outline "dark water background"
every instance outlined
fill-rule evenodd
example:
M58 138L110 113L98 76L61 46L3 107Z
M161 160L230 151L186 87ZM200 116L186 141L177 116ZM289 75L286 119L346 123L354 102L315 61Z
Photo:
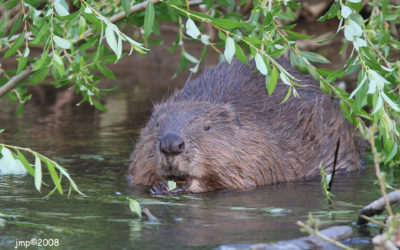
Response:
M125 179L129 158L140 129L145 123L150 114L153 101L159 100L176 85L183 85L186 75L171 82L168 80L173 73L177 64L163 54L153 53L148 62L157 62L156 66L142 61L134 65L121 63L113 69L117 71L118 81L104 83L113 86L119 86L117 91L102 98L109 111L102 113L84 105L80 108L73 105L79 101L72 98L63 90L55 92L53 88L33 87L34 99L25 106L23 116L16 116L16 107L5 101L0 102L0 128L7 129L0 137L0 142L31 148L57 161L67 169L80 188L89 197L82 197L74 193L69 197L56 194L47 199L41 199L49 190L45 188L42 194L35 191L32 176L0 176L0 218L6 221L0 228L0 249L13 249L16 240L45 239L58 239L62 249L185 249L189 248L208 249L224 244L271 242L296 238L304 235L296 224L298 220L306 221L309 213L321 220L321 229L333 225L353 225L360 208L380 196L373 169L368 167L344 176L336 176L332 192L337 195L331 204L323 198L319 178L308 181L274 185L246 191L213 193L186 197L166 196L152 196L142 190L129 188ZM133 215L128 206L128 197L136 199L160 219L161 225L149 224ZM347 244L363 248L369 248L369 233L376 234L377 228L360 229L354 226L354 236ZM399 174L388 169L390 184L396 187Z

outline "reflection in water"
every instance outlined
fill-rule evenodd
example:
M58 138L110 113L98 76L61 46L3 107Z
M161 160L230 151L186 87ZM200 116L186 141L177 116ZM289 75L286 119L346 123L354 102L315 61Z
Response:
M23 116L17 118L15 110L2 102L0 113L0 127L7 129L0 137L1 142L29 147L57 160L68 169L79 186L89 197L79 197L75 194L70 198L56 194L48 199L40 199L44 195L35 192L32 177L0 176L0 219L7 221L0 225L0 248L10 248L15 246L15 240L28 240L32 238L58 238L63 248L100 248L169 249L200 246L208 248L223 244L268 242L289 239L304 235L295 224L297 220L306 220L309 212L320 218L324 226L343 223L348 225L353 222L360 207L379 196L378 189L373 184L373 172L364 170L335 178L333 191L337 196L331 205L323 198L318 179L312 181L280 184L247 191L214 193L182 197L153 197L139 188L135 189L128 188L125 177L129 156L138 135L139 128L145 124L152 109L152 102L162 98L167 89L159 87L151 88L152 84L149 79L148 86L129 85L102 99L109 112L101 113L88 106L76 107L77 100L69 94L68 89L53 93L51 101L44 99L33 101L25 106ZM161 225L144 224L145 219L139 220L129 210L127 197L135 198L160 219ZM356 233L357 243L364 237Z

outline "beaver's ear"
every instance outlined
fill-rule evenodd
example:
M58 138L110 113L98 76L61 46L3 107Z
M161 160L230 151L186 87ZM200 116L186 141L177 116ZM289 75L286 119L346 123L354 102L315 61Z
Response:
M241 124L239 116L235 109L229 104L224 104L218 112L218 116L222 117L227 120L237 125L238 128L242 127L241 126Z

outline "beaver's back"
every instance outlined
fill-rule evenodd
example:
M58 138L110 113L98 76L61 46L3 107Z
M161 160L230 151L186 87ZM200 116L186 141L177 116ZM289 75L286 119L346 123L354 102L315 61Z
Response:
M319 87L319 83L309 75L301 74L298 70L293 68L287 60L281 59L277 62L297 79L299 84L305 87L295 87L300 98L290 97L286 102L282 103L290 87L279 80L274 92L270 97L266 89L265 77L256 71L253 61L250 67L236 60L233 61L231 66L225 63L206 71L198 78L188 82L183 88L170 99L174 101L204 101L217 104L228 103L232 105L237 113L241 123L250 123L258 128L265 129L284 145L289 158L296 158L305 165L310 165L315 167L308 168L304 176L313 176L320 170L314 166L321 163L328 169L332 167L337 142L340 138L340 149L337 170L351 170L359 166L359 139L354 136L355 132L354 128L344 117L337 100L322 92Z
M250 66L244 64L237 60L233 60L232 65L223 63L216 67L206 71L196 79L188 82L173 98L174 101L204 101L214 103L228 103L233 105L237 111L246 114L250 114L250 118L262 112L264 118L270 118L274 117L276 112L281 112L280 107L296 105L303 103L315 102L316 98L326 98L319 88L317 82L309 76L300 73L291 67L289 62L284 59L279 59L278 63L299 80L300 84L307 85L303 88L297 87L300 98L290 98L284 105L279 105L285 97L290 87L279 81L272 96L268 96L266 88L265 77L257 72L255 68L254 61L252 61Z

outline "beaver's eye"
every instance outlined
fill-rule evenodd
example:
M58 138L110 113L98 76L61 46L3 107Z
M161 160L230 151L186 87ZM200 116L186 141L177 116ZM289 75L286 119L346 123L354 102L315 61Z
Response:
M204 128L204 130L208 131L208 129L209 131L211 127L210 126L210 125L205 125Z

